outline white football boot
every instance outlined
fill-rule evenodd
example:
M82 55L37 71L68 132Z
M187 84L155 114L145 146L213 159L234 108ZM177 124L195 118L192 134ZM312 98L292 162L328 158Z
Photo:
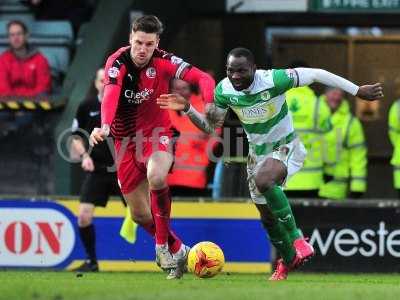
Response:
M181 248L177 253L173 255L173 259L175 260L177 266L176 267L171 269L167 277L167 279L179 279L183 277L183 274L187 272L187 264L188 256L190 249L191 248L187 246L182 244Z

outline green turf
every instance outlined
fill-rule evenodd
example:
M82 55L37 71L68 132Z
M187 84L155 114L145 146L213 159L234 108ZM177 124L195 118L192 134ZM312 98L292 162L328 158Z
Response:
M207 299L229 300L240 299L282 299L286 300L303 299L311 300L324 299L359 299L363 300L378 299L400 299L400 275L375 275L356 274L352 275L322 274L292 274L287 281L273 283L266 281L266 275L255 275L223 274L211 279L198 279L187 273L184 279L176 281L167 281L164 274L158 273L107 273L85 274L81 277L69 272L50 272L0 271L0 299L37 300L43 299L56 300L70 299L75 300L108 299L119 300L174 299L178 300Z

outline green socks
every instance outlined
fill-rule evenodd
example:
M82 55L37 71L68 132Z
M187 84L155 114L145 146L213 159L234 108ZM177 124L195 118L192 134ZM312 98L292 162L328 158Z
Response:
M295 219L290 206L288 199L280 187L275 185L263 194L267 201L267 202L279 224L283 225L292 243L295 240L303 236L298 229L296 225Z
M288 266L290 265L295 255L295 250L292 245L292 242L287 233L285 228L280 223L276 222L276 224L271 227L267 229L270 240L281 256L285 264Z

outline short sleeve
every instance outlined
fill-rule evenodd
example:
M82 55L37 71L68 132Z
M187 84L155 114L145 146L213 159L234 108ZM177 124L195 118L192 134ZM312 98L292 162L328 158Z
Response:
M272 74L273 78L274 85L277 90L278 94L283 94L290 89L298 86L298 76L295 70L293 69L274 69Z
M86 127L87 120L86 113L86 107L84 103L81 103L78 108L75 116L72 123L71 130L72 133L78 135L82 137L84 137L81 131Z
M222 89L222 82L220 82L215 89L214 96L214 104L218 107L224 109L228 109L229 107L229 101L228 97L223 94Z

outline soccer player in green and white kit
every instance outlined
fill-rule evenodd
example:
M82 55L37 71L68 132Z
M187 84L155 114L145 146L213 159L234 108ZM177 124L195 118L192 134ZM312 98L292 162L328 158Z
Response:
M232 109L237 115L246 132L250 147L247 166L248 172L249 187L252 199L260 213L261 221L269 236L272 243L282 257L278 262L277 267L270 280L286 280L289 271L298 267L308 260L315 253L313 247L305 240L297 226L288 200L281 187L287 179L301 168L306 154L306 150L294 131L292 119L285 98L285 92L291 88L308 85L317 82L330 86L339 88L351 94L366 100L374 100L383 97L383 89L381 84L358 86L343 78L321 69L308 68L257 70L253 55L250 50L243 48L235 48L228 53L226 71L227 77L218 84L215 90L214 103L207 107L206 117L196 111L184 98L174 94L161 95L157 100L162 109L183 110L196 126L208 133L213 133L216 127L222 126L228 108Z

